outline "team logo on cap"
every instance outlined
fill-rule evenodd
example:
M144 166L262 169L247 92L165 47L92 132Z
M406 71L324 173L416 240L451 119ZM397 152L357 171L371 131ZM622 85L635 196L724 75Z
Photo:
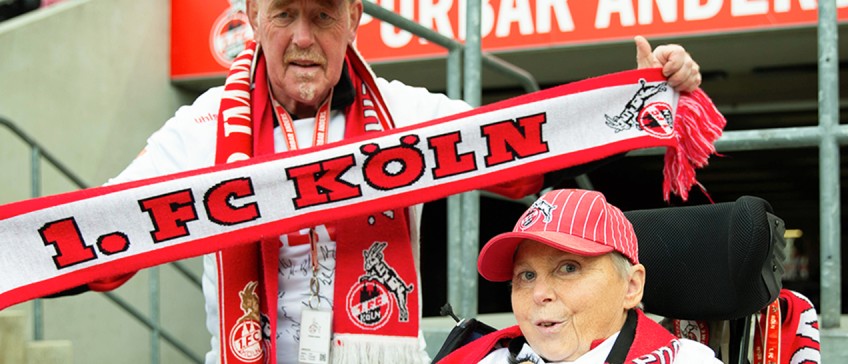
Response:
M667 82L663 82L650 87L644 79L639 79L640 87L625 106L618 116L614 116L604 115L606 120L606 125L614 130L616 133L636 127L637 129L645 131L652 135L665 138L671 136L671 129L673 124L671 112L671 108L666 103L648 103L649 99L659 93L667 90ZM649 112L645 114L646 104ZM648 117L643 121L643 116Z
M552 220L552 216L553 210L557 208L557 206L553 205L542 199L539 199L532 204L521 220L520 227L522 231L527 229L537 222L541 216L543 222L547 224Z
M398 317L399 322L409 322L408 302L407 298L414 288L414 284L406 284L393 267L386 262L383 251L388 246L387 242L376 241L368 249L363 251L365 274L360 277L358 284L354 284L346 298L348 316L354 324L365 330L375 330L385 325L393 313L393 306L396 304L399 312Z

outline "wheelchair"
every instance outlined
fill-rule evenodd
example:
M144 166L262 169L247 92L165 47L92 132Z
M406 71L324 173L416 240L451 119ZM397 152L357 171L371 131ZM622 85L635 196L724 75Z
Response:
M717 356L726 363L747 364L752 336L752 319L779 296L782 286L785 226L767 201L757 197L743 196L733 202L705 205L628 211L624 213L631 222L639 241L639 260L646 268L647 274L643 300L644 310L647 314L663 317L661 323L679 336L698 339L715 350ZM462 320L451 332L435 358L435 363L457 348L495 329L472 318ZM712 331L709 338L674 331L672 326L681 322L699 323L703 329Z

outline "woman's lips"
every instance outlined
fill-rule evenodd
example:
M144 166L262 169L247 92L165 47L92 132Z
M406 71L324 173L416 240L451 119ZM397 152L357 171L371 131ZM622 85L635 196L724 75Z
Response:
M564 325L565 321L553 320L540 320L534 323L537 328L540 332L547 333L555 333L560 331Z

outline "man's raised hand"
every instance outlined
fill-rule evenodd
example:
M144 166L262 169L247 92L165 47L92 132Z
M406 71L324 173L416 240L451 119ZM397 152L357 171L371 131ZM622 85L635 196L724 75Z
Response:
M668 84L678 91L693 91L699 87L702 79L699 66L682 46L674 44L662 45L652 50L650 43L643 36L636 36L634 39L636 46L637 54L636 58L637 62L637 69L647 68L662 67L664 76L668 77Z

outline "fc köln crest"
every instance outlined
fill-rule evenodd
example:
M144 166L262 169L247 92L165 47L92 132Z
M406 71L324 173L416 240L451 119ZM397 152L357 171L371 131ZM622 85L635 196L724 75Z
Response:
M684 338L699 342L705 345L709 345L710 336L709 327L706 321L686 320L673 320L673 332L677 337Z
M262 339L263 339L260 314L259 309L259 297L256 291L258 284L256 281L250 281L239 294L241 301L241 308L244 314L238 321L229 334L230 346L234 354L240 359L246 362L254 362L259 360L262 356Z
M541 218L544 224L551 222L553 210L557 208L557 206L551 204L544 200L540 199L533 203L533 205L526 211L524 216L521 219L520 227L523 232L534 224Z
M661 92L667 91L668 84L664 82L651 86L650 87L644 79L640 79L639 82L641 86L632 97L620 114L616 116L605 115L606 125L615 130L616 133L624 130L628 130L634 127L656 137L663 138L670 138L673 134L673 118L672 109L669 104L662 102L658 102L648 103L649 99Z
M248 40L253 39L253 32L246 14L246 9L245 0L230 0L231 6L224 11L216 20L212 27L210 34L210 50L216 61L221 65L227 68L231 66L236 57L245 49L245 44Z
M658 138L670 138L673 134L673 118L671 106L664 102L656 102L647 105L644 109L640 111L638 119L638 124L641 130Z
M383 251L387 246L388 242L374 242L369 248L363 252L365 274L360 277L358 283L353 285L347 296L346 301L349 308L348 313L352 322L362 330L377 330L388 322L396 305L398 312L398 321L403 322L409 322L408 296L414 289L414 284L407 284L386 261Z

